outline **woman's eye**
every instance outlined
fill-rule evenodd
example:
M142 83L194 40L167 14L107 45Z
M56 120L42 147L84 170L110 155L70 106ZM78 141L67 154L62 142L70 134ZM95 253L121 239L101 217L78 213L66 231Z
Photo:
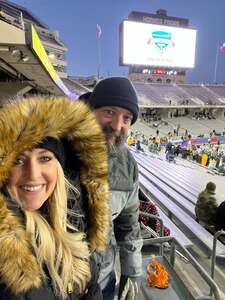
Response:
M53 157L47 156L42 156L38 159L42 162L47 162L53 159L51 158Z
M17 161L16 159L15 165L23 165L24 163L24 159L22 158L17 158Z

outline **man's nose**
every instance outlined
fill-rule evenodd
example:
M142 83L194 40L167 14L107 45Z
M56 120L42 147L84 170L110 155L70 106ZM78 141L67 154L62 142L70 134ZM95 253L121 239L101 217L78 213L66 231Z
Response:
M116 131L120 132L123 127L124 124L123 121L122 117L118 116L117 116L115 117L114 117L110 124L113 130Z

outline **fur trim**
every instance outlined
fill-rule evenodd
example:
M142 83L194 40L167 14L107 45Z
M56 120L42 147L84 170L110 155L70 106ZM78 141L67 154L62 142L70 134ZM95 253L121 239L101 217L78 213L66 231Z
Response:
M0 252L0 272L2 280L6 283L7 287L13 290L15 294L22 293L26 291L31 288L39 287L41 284L41 274L39 266L29 247L28 237L26 235L25 231L18 218L11 213L7 207L3 196L1 194L0 199L0 245L1 243Z
M109 227L108 180L108 166L107 151L104 138L102 131L95 118L94 115L84 103L79 101L71 101L66 98L61 97L57 98L46 98L38 97L22 100L8 105L1 109L0 116L0 188L6 183L11 169L18 155L32 148L46 137L61 138L65 138L72 142L74 151L79 158L81 163L81 181L85 186L87 190L89 198L88 203L90 232L88 232L91 249L99 251L104 250L107 244L108 231ZM31 277L35 287L40 285L40 277L37 263L32 255L26 235L25 231L18 218L12 214L10 210L6 207L3 195L0 194L0 239L1 243L0 254L0 271L1 275L7 283L15 292L26 290L26 278Z

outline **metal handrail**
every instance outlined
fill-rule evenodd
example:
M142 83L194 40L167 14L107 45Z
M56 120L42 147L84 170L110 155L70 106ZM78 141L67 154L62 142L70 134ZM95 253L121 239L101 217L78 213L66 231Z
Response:
M213 248L211 260L211 278L214 279L215 268L216 262L216 249L217 243L219 236L224 235L225 235L225 231L221 230L219 231L217 231L214 235L213 244ZM210 290L210 295L212 295L212 290Z
M167 243L172 244L171 246L170 261L171 266L174 267L175 261L175 255L176 245L178 245L182 250L182 252L187 258L194 267L209 286L210 288L210 295L208 296L201 296L194 299L198 300L202 299L206 300L207 299L212 299L211 294L211 293L214 294L215 300L221 300L221 293L217 285L213 279L209 276L205 270L189 252L189 251L184 248L174 237L161 237L157 238L152 238L147 240L149 245L163 243L169 242Z

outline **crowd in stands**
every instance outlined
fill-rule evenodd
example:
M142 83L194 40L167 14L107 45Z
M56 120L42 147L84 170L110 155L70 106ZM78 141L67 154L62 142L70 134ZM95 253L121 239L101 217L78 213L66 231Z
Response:
M159 112L154 110L150 111L149 111L141 113L141 118L147 123L158 121L162 120L161 119L161 116Z
M176 139L177 133L179 131L179 127L173 132L175 133L169 132L167 136L163 138L159 136L159 131L157 128L155 136L149 135L148 137L138 131L134 132L131 131L127 140L128 145L136 147L136 150L143 151L148 151L157 154L162 151L165 153L166 160L170 162L174 160L175 157L180 157L199 164L207 168L208 168L209 172L217 173L217 174L225 176L225 149L224 144L220 144L217 140L215 130L212 130L209 134L209 138L207 143L196 144L196 142L188 132L186 128L185 132L184 137L182 137L181 143L174 143L172 139ZM225 136L225 128L223 133Z
M205 111L201 112L195 112L192 117L192 119L200 120L204 120L206 119L210 120L212 119L216 119L216 118L213 114L212 112L208 112Z

